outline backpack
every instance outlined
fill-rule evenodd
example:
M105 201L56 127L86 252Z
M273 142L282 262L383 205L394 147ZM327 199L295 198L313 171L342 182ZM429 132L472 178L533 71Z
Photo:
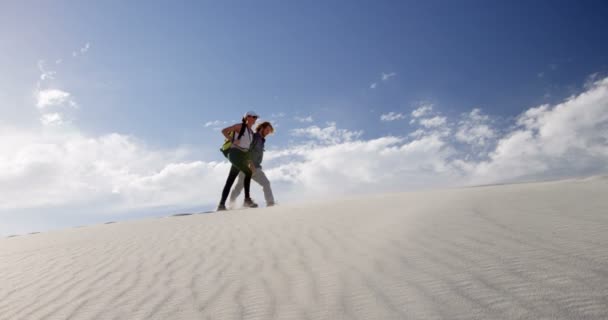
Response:
M228 153L231 146L235 139L234 138L234 132L230 132L230 139L226 139L222 146L221 146L220 150L222 153L226 158L228 157ZM237 140L241 139L246 129L246 123L247 122L243 121L238 136Z

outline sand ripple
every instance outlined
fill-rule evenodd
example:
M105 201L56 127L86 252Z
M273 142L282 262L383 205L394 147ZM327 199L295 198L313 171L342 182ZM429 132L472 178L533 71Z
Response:
M0 239L0 319L356 319L608 319L608 182L605 178L546 183L511 185L375 196L318 205L291 206L198 215L187 215L101 225Z

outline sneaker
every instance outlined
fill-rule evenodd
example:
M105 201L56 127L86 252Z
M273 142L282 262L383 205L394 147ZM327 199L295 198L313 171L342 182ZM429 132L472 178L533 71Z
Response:
M225 205L224 204L220 204L220 206L219 204L216 211L226 211L227 209Z
M243 206L245 207L252 208L256 208L259 206L250 198L245 198Z
M267 202L267 207L271 207L276 205L276 203L274 202L269 202L268 204Z

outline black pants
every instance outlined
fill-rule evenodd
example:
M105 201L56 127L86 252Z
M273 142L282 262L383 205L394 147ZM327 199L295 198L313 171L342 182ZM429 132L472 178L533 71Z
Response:
M230 171L223 190L220 205L224 205L228 197L233 184L236 179L241 171L245 174L244 185L245 199L250 199L250 184L252 175L252 171L248 166L248 157L247 153L237 149L231 149L229 152L228 158L232 164Z

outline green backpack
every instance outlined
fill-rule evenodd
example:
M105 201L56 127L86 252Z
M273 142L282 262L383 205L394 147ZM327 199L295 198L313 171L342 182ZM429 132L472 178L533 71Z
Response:
M224 143L221 147L220 150L222 153L226 158L228 157L228 153L231 146L235 139L234 138L234 132L230 132L230 139L226 139ZM237 140L241 139L246 129L246 122L244 121L243 120L241 128L238 135L238 139Z

